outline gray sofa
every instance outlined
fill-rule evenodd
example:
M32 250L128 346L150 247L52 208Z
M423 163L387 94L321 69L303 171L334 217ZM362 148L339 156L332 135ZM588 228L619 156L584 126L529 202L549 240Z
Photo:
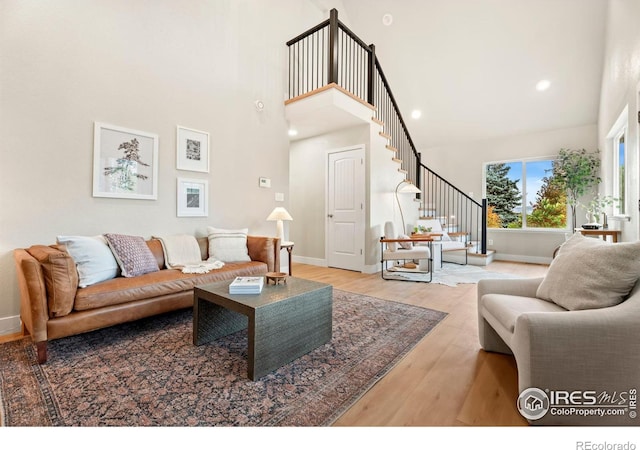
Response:
M640 282L636 282L629 294L624 296L622 302L609 307L569 310L551 301L539 298L544 278L526 279L481 280L477 286L479 338L481 347L486 351L513 354L517 363L520 398L518 408L528 401L533 403L532 408L542 412L547 409L542 417L533 418L523 413L531 425L639 425L637 395L640 385ZM549 403L539 410L535 397L526 397L532 393L547 397ZM563 289L571 288L578 280L566 277Z

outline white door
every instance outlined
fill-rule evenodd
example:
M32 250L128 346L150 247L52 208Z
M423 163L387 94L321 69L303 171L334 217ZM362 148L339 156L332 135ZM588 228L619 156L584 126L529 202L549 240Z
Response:
M364 146L340 151L328 152L327 209L327 265L331 267L359 271L363 271L364 263L365 174L364 155Z

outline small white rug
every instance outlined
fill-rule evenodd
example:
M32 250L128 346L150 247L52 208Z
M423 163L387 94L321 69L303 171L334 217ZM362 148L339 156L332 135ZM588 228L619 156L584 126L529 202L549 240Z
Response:
M492 272L482 267L470 265L458 265L450 263L444 263L443 267L434 271L431 283L435 283L455 287L461 283L476 283L480 280L485 279L498 279L521 278L515 275L504 273ZM418 281L425 282L429 281L429 274L421 273L402 272L386 271L385 278L404 281Z

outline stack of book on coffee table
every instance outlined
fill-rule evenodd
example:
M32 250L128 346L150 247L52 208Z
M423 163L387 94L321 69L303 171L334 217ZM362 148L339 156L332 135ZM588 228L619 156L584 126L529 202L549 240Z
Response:
M264 277L236 277L234 281L229 285L229 294L257 294L261 293L264 283Z

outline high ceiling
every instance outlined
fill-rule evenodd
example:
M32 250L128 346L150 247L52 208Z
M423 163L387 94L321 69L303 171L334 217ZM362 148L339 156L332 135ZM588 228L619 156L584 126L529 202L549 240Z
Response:
M345 11L339 11L339 18L365 42L375 44L377 53L418 151L449 144L597 123L604 50L604 37L607 0L342 0ZM536 91L536 83L544 78L551 82L549 89L543 92ZM420 119L411 119L411 113L415 108L423 111ZM385 13L392 16L391 25L382 24Z

